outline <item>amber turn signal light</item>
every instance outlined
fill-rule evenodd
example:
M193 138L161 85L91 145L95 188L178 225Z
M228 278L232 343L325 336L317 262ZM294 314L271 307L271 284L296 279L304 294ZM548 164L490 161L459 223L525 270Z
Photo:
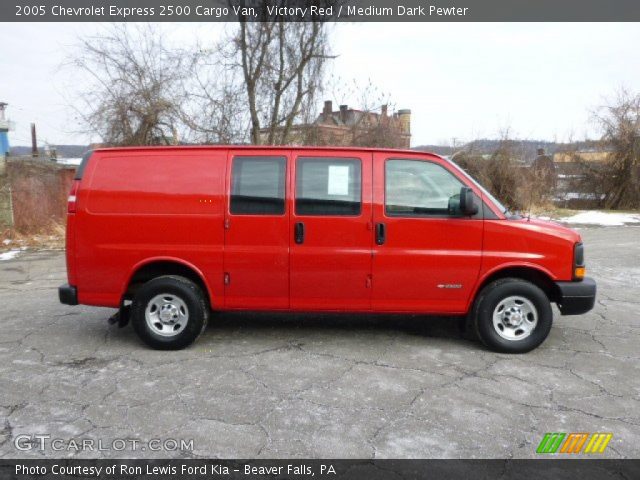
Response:
M575 267L574 272L574 277L577 279L582 279L585 277L586 269L584 266L579 266L581 267Z

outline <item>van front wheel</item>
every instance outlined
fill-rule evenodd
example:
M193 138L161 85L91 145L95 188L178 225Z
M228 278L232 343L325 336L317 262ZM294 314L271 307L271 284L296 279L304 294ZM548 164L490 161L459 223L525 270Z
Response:
M199 286L184 277L167 275L155 278L145 283L136 293L132 301L131 316L132 325L138 335L145 343L153 348L163 350L175 350L184 348L194 342L206 327L208 319L208 308L202 291Z
M527 281L515 278L506 278L494 281L485 287L478 296L474 305L475 329L480 340L488 347L496 351L507 353L525 353L537 347L546 339L552 326L553 316L551 305L547 296L539 287Z

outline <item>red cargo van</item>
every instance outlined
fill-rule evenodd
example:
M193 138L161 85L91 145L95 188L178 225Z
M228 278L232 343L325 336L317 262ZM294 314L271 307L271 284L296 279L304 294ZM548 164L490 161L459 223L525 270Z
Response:
M138 335L153 348L176 349L190 345L205 328L211 310L260 310L361 312L405 312L467 317L480 339L493 350L525 353L541 344L550 331L553 315L550 302L555 302L563 315L582 314L594 306L596 288L594 280L585 277L583 248L579 234L560 225L513 215L454 163L435 155L413 151L341 148L219 147L154 147L98 149L83 157L68 202L67 243L68 283L59 288L60 302L120 308L123 315L130 305L130 319Z

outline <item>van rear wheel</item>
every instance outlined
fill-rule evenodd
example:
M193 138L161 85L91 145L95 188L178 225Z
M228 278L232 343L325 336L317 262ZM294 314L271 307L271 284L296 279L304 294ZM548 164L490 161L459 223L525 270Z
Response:
M145 343L153 348L163 350L175 350L184 348L193 343L206 328L209 310L203 293L200 287L190 280L180 276L171 276L167 275L155 278L145 283L136 293L132 301L131 314L131 321L135 331Z
M546 294L538 287L530 282L515 278L506 278L494 281L485 287L478 296L474 305L475 330L481 341L488 347L498 352L511 353L524 353L536 348L546 339L552 326L553 314L550 302Z

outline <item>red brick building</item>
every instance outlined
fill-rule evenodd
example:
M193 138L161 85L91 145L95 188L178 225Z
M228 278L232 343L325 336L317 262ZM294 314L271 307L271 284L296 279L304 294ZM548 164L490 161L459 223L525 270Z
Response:
M346 105L340 105L338 110L333 109L332 100L324 101L324 109L313 122L306 124L299 124L292 127L287 143L295 145L323 145L410 148L411 144L411 111L405 108L389 115L387 105L383 105L379 111L366 111L350 108ZM266 143L268 128L260 131L261 138Z

